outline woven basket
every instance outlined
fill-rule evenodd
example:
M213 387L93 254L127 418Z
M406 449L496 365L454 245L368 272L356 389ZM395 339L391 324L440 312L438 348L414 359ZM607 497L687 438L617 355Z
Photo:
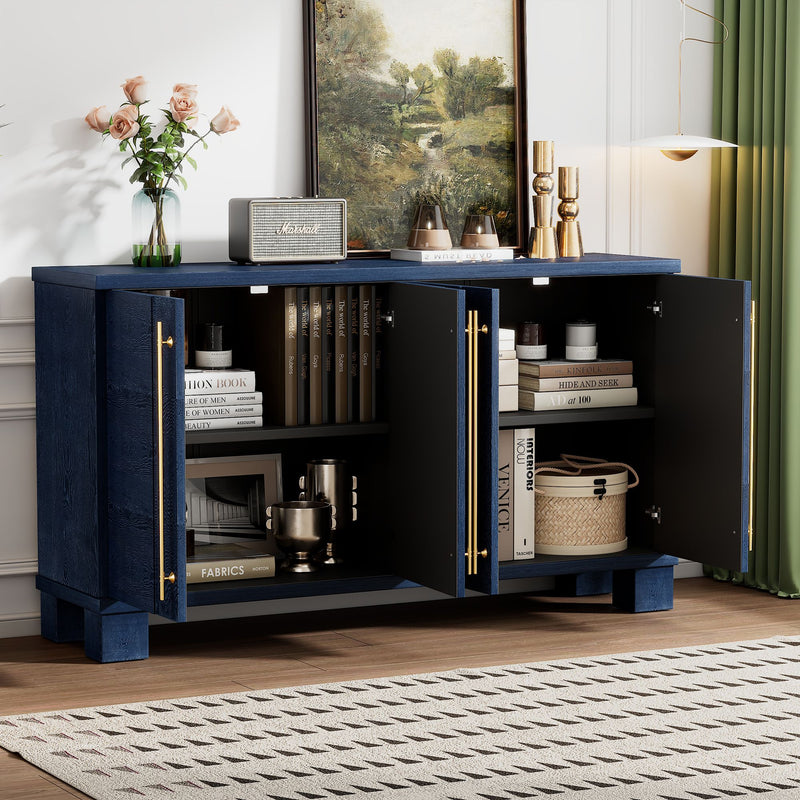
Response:
M539 463L535 471L535 551L542 554L565 555L588 555L618 552L627 547L625 528L627 490L637 485L639 480L635 470L626 464L574 456L562 455L560 461ZM628 473L633 475L633 483L628 483Z

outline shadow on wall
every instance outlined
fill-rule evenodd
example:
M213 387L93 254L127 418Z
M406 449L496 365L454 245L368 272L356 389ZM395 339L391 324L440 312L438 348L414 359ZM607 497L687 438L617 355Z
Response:
M39 158L37 168L15 176L13 190L0 197L0 218L9 236L22 238L39 263L69 263L70 256L95 250L95 224L106 204L106 196L110 191L119 196L119 181L113 178L114 170L120 170L117 160L106 156L93 164L91 157L97 135L91 132L82 119L71 119L54 123L51 143L57 143L52 152Z

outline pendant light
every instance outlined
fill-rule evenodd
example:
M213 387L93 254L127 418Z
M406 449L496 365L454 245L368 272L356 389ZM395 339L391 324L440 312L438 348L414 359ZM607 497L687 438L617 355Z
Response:
M683 47L685 42L689 41L721 46L727 39L729 34L728 29L723 21L706 12L688 4L685 0L680 0L682 8L682 16L681 35L679 47L678 72L678 124L677 134L665 135L636 140L633 145L639 147L646 147L657 148L667 157L676 161L685 161L695 154L698 149L705 148L738 147L735 143L707 137L684 134L682 128L682 67ZM709 40L686 36L686 14L687 8L711 19L723 27L723 37L718 40Z

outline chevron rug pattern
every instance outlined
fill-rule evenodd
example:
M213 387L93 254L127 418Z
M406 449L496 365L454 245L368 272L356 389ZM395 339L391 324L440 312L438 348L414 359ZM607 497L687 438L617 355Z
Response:
M307 686L0 717L0 745L98 800L117 798L168 798L175 800L321 800L368 797L377 800L511 800L543 797L630 800L718 800L741 797L800 798L800 636L772 639Z

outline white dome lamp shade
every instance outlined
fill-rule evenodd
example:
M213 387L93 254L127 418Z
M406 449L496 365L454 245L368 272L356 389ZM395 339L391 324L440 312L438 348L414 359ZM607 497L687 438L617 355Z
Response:
M675 161L684 161L692 157L699 149L708 148L737 148L737 144L723 140L693 135L684 134L682 130L682 64L683 46L685 42L689 41L715 45L722 45L727 39L729 34L727 26L722 21L710 14L690 5L684 0L680 0L682 8L682 27L679 48L678 71L678 132L674 134L669 134L641 139L632 142L633 146L659 149L663 155ZM709 40L685 36L687 8L711 19L723 27L723 37L718 40Z

